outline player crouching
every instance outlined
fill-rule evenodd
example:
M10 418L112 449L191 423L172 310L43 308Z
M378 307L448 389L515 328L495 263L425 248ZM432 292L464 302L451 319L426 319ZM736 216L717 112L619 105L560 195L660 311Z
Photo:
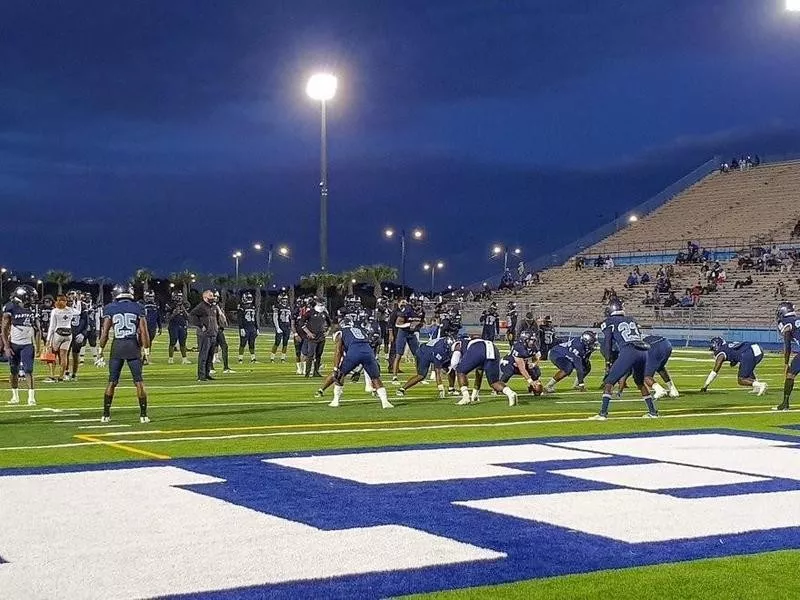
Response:
M105 307L99 344L100 352L97 362L103 361L103 352L109 338L109 334L113 328L114 338L108 363L109 371L109 380L104 394L102 423L110 423L110 410L123 366L127 363L135 385L140 409L140 423L150 423L147 413L147 395L142 376L142 350L149 348L150 340L143 306L133 300L133 288L129 285L116 285L113 290L114 302Z
M517 395L513 390L500 380L500 361L498 349L492 341L476 339L467 342L461 342L460 347L453 352L451 368L455 368L462 396L457 405L467 405L477 401L476 394L471 397L468 386L468 374L476 370L476 380L475 391L479 388L478 378L481 371L486 377L492 389L505 395L508 399L509 406L515 406L518 400Z
M748 342L728 343L721 337L715 337L711 339L709 348L715 355L715 364L700 392L707 392L708 388L715 379L724 363L728 361L732 367L738 365L738 384L747 387L752 387L752 392L759 396L763 395L767 388L766 382L756 380L755 368L763 359L763 351L758 344Z

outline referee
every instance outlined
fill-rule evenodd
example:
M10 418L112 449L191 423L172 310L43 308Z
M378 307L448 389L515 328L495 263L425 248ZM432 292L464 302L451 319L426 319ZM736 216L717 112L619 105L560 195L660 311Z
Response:
M215 296L213 290L205 290L202 294L202 301L189 312L189 323L198 329L198 346L197 381L215 380L209 373L212 368L214 350L219 330L217 315L217 309L214 304Z

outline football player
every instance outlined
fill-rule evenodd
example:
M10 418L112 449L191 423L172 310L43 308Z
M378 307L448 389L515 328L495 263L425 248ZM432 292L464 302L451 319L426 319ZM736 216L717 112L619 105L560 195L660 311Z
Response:
M150 353L153 342L156 336L161 334L162 330L162 322L161 313L155 299L155 293L150 290L144 292L143 297L143 305L150 343L150 347L144 350L143 364L149 364L150 360Z
M551 349L555 347L559 343L553 326L551 317L547 314L538 326L539 343L540 351L543 356L548 356Z
M221 303L220 292L215 290L213 298L213 308L214 306L217 322L217 336L214 345L214 357L211 364L222 362L223 366L223 373L231 374L236 372L229 367L229 347L224 332L225 329L228 325L228 321ZM209 374L214 375L216 371L211 367Z
M389 402L387 392L380 378L380 369L373 350L370 345L370 337L361 326L345 318L340 325L340 329L334 333L334 370L328 378L334 384L333 400L329 403L329 407L339 407L343 393L344 377L360 365L366 374L368 374L384 409L393 408L393 405ZM321 397L324 389L319 389L315 396Z
M526 379L529 391L537 395L542 393L543 387L540 381L541 372L537 362L541 356L538 350L538 339L530 332L523 332L512 345L511 352L500 361L501 382L507 384L514 375L519 375Z
M97 361L99 366L112 328L114 333L108 365L109 371L109 379L104 395L101 423L107 423L111 421L110 410L123 367L127 362L135 387L140 410L140 423L150 423L147 413L147 395L142 376L142 349L149 347L149 336L143 306L134 301L133 287L129 285L115 285L112 292L114 301L105 307L99 343L100 353Z
M649 347L644 341L637 322L634 318L626 316L622 302L618 299L612 299L608 305L610 313L604 323L603 356L611 356L612 347L616 346L619 353L617 357L603 381L604 385L601 408L598 414L592 417L593 420L607 420L614 385L628 376L632 376L635 384L639 389L648 410L644 417L654 418L658 417L657 408L644 379L648 351Z
M506 334L506 338L510 345L513 345L518 322L517 302L509 301L507 307L506 324L507 322ZM536 340L537 346L538 348L538 340Z
M292 321L293 341L295 350L296 362L296 375L304 375L305 356L303 352L305 341L305 333L303 332L301 323L305 318L308 308L305 301L302 297L298 297L295 301L295 306L292 312Z
M76 290L72 290L67 293L68 303L73 311L73 315L71 324L72 334L72 342L68 359L67 370L64 376L64 380L77 380L77 376L80 362L80 353L86 342L89 326L88 313L87 308L82 301L80 293ZM70 372L70 356L72 369Z
M34 377L33 372L34 364L35 318L34 308L37 297L36 291L29 286L23 285L16 288L12 294L10 300L3 309L1 330L3 351L9 363L10 373L11 398L8 404L16 404L20 403L19 390L19 381L21 375L28 381L28 391L27 404L31 406L36 405Z
M759 396L763 395L767 388L766 382L758 381L755 371L756 366L762 361L764 356L762 348L757 344L749 342L728 343L721 337L713 337L710 342L709 348L715 357L715 365L707 377L700 392L707 392L708 388L715 379L724 363L729 362L731 367L738 366L738 376L737 380L739 385L752 388L752 392Z
M500 325L496 302L492 302L487 310L483 311L479 319L479 322L482 326L481 338L493 342L499 334L500 330Z
M447 394L442 377L442 370L448 368L451 362L453 351L457 346L454 338L448 337L441 337L429 340L426 344L420 345L416 358L416 374L409 378L396 392L398 396L404 396L407 390L425 380L431 367L433 367L439 398L446 398Z
M544 391L549 394L555 393L555 385L575 371L577 378L577 389L585 391L585 379L590 369L591 363L591 355L595 348L596 337L593 331L585 330L579 338L574 338L555 346L549 351L548 358L558 369L545 386ZM525 332L519 334L520 338Z
M277 351L280 345L281 353L281 362L286 362L286 353L289 340L292 335L293 326L292 311L289 301L289 297L285 294L280 294L277 303L273 308L273 323L275 327L275 339L270 358L271 362L275 361Z
M390 334L389 330L388 321L390 310L387 300L385 296L379 296L376 300L376 306L374 312L375 321L377 322L381 332L381 338L384 355L388 355L389 349Z
M67 297L64 295L57 295L55 302L55 307L51 312L50 319L50 323L47 336L47 345L57 357L59 368L59 372L56 380L61 382L65 380L68 363L69 351L72 344L72 331L73 309L67 303Z
M54 298L50 295L45 295L38 312L39 328L43 350L49 352L50 350L47 340L50 324L51 314L54 307ZM44 380L44 383L54 383L58 380L55 377L55 361L47 361L49 373L49 377Z
M98 352L97 344L98 338L99 318L100 308L95 305L91 294L86 292L81 295L81 301L87 312L87 320L86 343L92 351L92 357L95 362L97 360ZM83 363L86 346L82 349L80 362Z
M455 306L451 306L443 316L441 322L439 330L439 337L450 337L457 338L462 327L462 316L460 310Z
M422 316L415 306L416 299L414 303L401 299L398 305L398 311L396 323L397 332L396 336L392 383L399 386L398 376L400 360L404 353L407 346L415 358L419 347L419 341L416 335L422 324Z
M257 313L253 293L246 291L241 294L240 302L237 307L237 320L239 327L239 339L238 362L241 364L244 360L244 352L246 345L250 353L250 363L256 363L256 352L255 345L258 334Z
M669 340L661 336L651 335L644 337L644 342L649 346L644 375L645 379L645 383L653 392L653 398L657 400L667 395L671 398L679 398L679 392L667 369L667 364L672 352L672 346ZM655 382L654 377L657 372L666 384L668 389Z
M461 400L458 401L457 405L467 405L477 401L470 396L468 385L468 374L478 369L486 377L492 389L505 395L508 399L509 406L515 406L517 402L517 395L513 390L500 380L500 358L498 350L493 342L482 339L475 339L468 342L462 342L459 348L454 350L451 361L451 367L456 371L461 393ZM480 384L476 383L475 392Z
M773 410L784 411L789 411L789 401L797 374L800 373L800 352L796 353L792 360L792 341L800 347L800 319L797 315L793 303L789 302L782 302L778 307L776 315L779 330L784 342L784 352L785 374L783 402Z
M172 293L171 302L167 305L166 310L168 325L169 346L168 351L168 361L171 365L174 361L174 354L175 346L179 345L182 358L182 364L190 364L187 354L187 349L186 345L188 325L188 316L189 304L184 298L182 292L176 291Z

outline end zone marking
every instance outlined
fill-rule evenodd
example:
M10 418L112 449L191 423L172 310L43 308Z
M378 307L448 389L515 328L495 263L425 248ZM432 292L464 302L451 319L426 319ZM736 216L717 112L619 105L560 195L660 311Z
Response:
M76 434L75 438L83 441L96 443L118 449L127 452L159 460L167 460L171 458L170 456L156 453L131 447L120 443L107 441L98 439L95 436L86 434Z

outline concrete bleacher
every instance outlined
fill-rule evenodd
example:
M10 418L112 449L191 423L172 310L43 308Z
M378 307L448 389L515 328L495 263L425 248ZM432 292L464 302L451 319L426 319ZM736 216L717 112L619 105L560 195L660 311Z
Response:
M791 245L790 234L800 215L800 161L763 165L748 170L729 173L712 173L634 224L610 236L580 254L590 260L599 254L626 255L630 264L607 269L588 266L576 271L573 261L541 272L542 283L512 291L497 292L494 297L502 315L508 300L517 301L521 315L530 306L536 316L551 315L556 322L567 325L587 326L602 320L601 302L604 289L614 287L617 294L626 304L627 310L645 325L690 326L737 328L767 328L773 326L776 306L780 299L775 296L776 283L781 279L786 283L787 300L800 301L797 281L800 273L740 271L731 251L753 244L768 246L775 242L785 248ZM727 248L727 253L719 252L728 280L714 293L701 297L701 306L689 309L657 309L642 304L646 291L654 289L657 262L671 263L689 240L698 241L701 246ZM679 296L701 280L700 264L673 265L672 288ZM623 288L627 275L637 260L641 256L641 272L649 272L653 283L631 289ZM753 278L753 286L734 289L736 279L744 279L749 273ZM465 319L477 318L480 306L468 309Z
M706 177L654 211L584 251L586 256L624 251L648 251L655 248L675 251L685 248L687 240L695 240L705 247L740 247L749 242L765 243L774 240L788 240L791 232L800 215L800 160L759 166L747 170L728 173L715 172Z

